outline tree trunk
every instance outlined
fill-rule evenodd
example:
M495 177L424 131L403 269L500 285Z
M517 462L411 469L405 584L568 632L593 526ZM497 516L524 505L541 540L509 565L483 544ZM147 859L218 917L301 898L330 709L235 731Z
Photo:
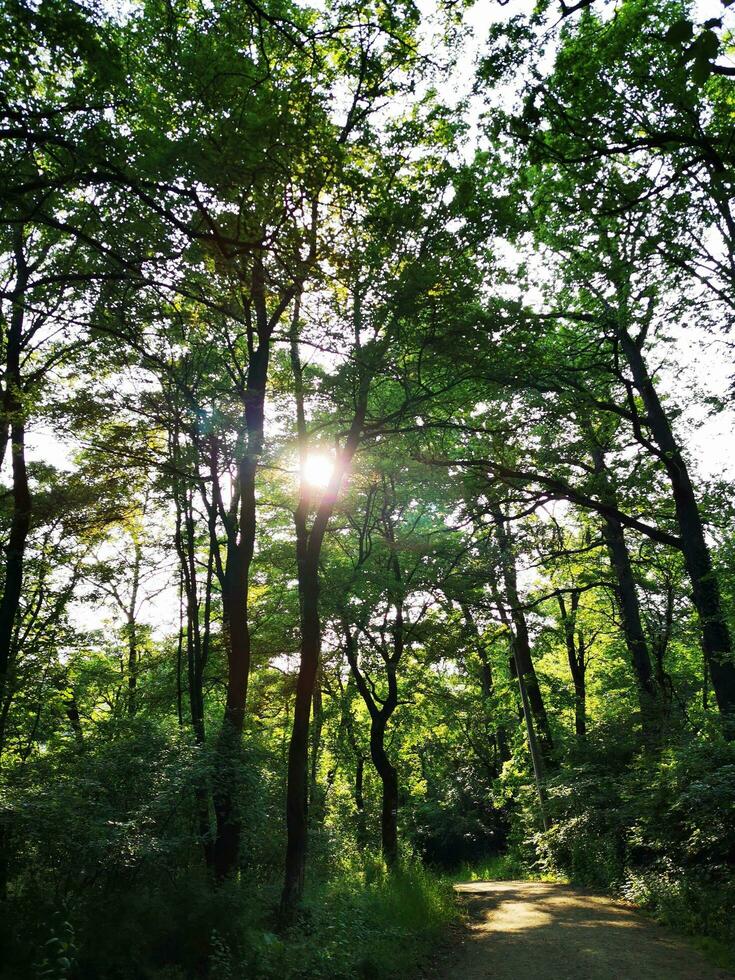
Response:
M525 616L521 605L517 587L517 573L510 538L505 525L505 518L500 508L494 508L492 512L496 525L496 531L500 552L503 578L513 626L513 650L515 664L529 703L542 755L546 764L551 761L553 750L553 741L546 711L533 660Z
M658 396L639 347L626 331L620 331L621 344L646 409L648 424L661 454L661 459L671 484L686 568L692 584L692 598L700 620L703 650L710 672L714 692L722 718L723 730L727 740L735 740L735 667L730 636L722 605L718 582L713 567L691 479L668 418Z
M655 683L648 646L642 626L639 603L629 554L622 526L613 518L606 518L603 525L603 532L616 582L615 590L621 615L624 637L631 658L637 689L644 733L653 733L661 726L658 717L658 694Z
M371 723L370 743L371 757L382 783L381 832L381 849L387 867L391 869L396 866L398 859L397 815L398 809L398 780L397 771L388 758L384 744L387 719L380 713L373 716Z
M183 693L182 676L183 654L184 627L183 622L183 570L181 570L179 581L179 625L177 642L176 665L176 694L177 716L179 727L183 727Z
M185 491L182 500L177 486L176 491L176 522L175 543L180 563L180 621L177 657L177 684L179 723L183 723L181 697L181 665L183 650L183 600L185 596L187 668L187 676L191 722L196 744L202 746L205 742L203 675L205 656L203 649L199 617L199 600L195 548L195 530L191 494ZM206 866L211 870L214 866L214 846L212 841L209 806L210 792L207 778L203 777L194 784L194 798L196 818ZM208 572L205 605L207 611L205 631L208 631L209 594L211 590L211 552Z
M356 840L359 851L364 850L367 844L367 833L364 794L364 758L361 754L356 756L356 763L354 796L356 815Z
M661 700L664 716L668 717L671 711L673 699L673 684L665 666L665 658L672 632L674 612L674 586L672 581L667 582L665 613L663 621L653 635L651 641L651 645L655 667L655 674Z
M220 881L233 873L238 864L241 829L236 801L241 771L240 751L244 724L251 656L248 605L249 572L254 551L256 530L256 476L258 460L262 451L266 385L269 357L269 345L261 338L260 346L252 351L245 395L245 426L247 434L247 450L238 464L239 512L238 526L228 530L227 562L222 591L223 610L227 625L225 632L228 668L225 708L222 726L218 740L215 770L214 805L216 824L215 857L215 874Z
M142 552L139 542L135 540L134 547L134 557L133 578L130 604L127 611L128 665L128 715L133 718L137 712L138 649L137 636L136 610L140 579Z
M364 791L364 782L365 760L354 729L354 720L352 716L350 702L350 688L355 676L351 672L348 676L347 687L343 688L342 703L342 726L346 732L348 743L352 751L355 762L354 799L356 826L356 843L359 850L363 851L367 845L367 833Z
M575 695L575 733L580 743L585 743L587 733L586 724L586 688L584 676L574 679Z
M323 722L321 661L318 666L314 687L312 703L312 714L313 720L311 746L309 804L312 819L315 823L323 821L326 802L324 788L319 784L318 773Z
M585 649L581 631L576 631L576 619L580 595L579 590L574 590L571 597L571 610L568 614L562 593L557 594L564 632L568 661L575 691L575 733L579 742L584 742L586 738L586 676Z
M289 746L286 806L287 840L284 881L281 899L281 913L287 919L291 917L300 903L303 892L308 834L308 781L309 722L321 645L321 626L319 616L319 563L324 537L336 503L344 476L358 448L365 419L371 374L364 364L360 364L355 412L342 449L337 455L332 476L319 501L311 528L307 530L307 521L312 503L311 493L302 480L300 499L295 515L296 547L299 584L301 631L300 662L295 701L292 734ZM291 326L291 359L294 373L297 408L297 427L300 461L306 461L307 439L301 370L298 346L298 303ZM359 349L359 330L356 334L356 344Z
M602 530L615 580L615 593L619 607L624 638L630 657L637 689L643 733L647 736L656 737L661 727L660 699L653 672L648 644L643 629L639 601L630 557L622 524L613 514L604 516ZM600 492L605 501L617 507L617 496L609 478L603 451L599 446L593 445L592 452L596 476L600 485Z
M13 657L13 640L14 628L19 609L23 583L26 543L30 528L31 502L26 469L24 440L26 427L17 415L11 426L13 479L12 492L12 514L10 532L6 550L4 590L0 604L0 698L4 694Z
M543 755L537 739L532 711L523 674L519 669L517 655L513 647L513 655L521 699L523 717L525 724L541 816L544 829L549 829L549 823L546 810L547 798L544 780L545 776Z
M579 742L583 744L586 740L587 730L586 701L586 672L584 639L580 631L577 638L577 667L573 675L573 680L575 692L575 733Z
M460 602L460 606L471 635L474 641L480 662L479 680L484 701L489 701L493 697L494 686L492 666L472 611L467 603ZM495 733L495 743L500 764L510 759L510 753L508 746L506 729L501 725L497 725Z
M240 818L237 809L237 797L242 767L241 746L250 658L249 632L241 614L236 613L237 624L230 623L227 638L228 667L227 690L224 717L216 745L213 794L216 828L214 868L217 879L222 880L236 872L238 863L241 832ZM228 597L230 608L234 598L232 594Z
M308 830L308 771L309 721L319 657L321 636L318 606L319 598L319 576L317 562L307 559L301 571L300 582L302 630L300 667L297 683L292 733L289 749L286 810L287 820L287 844L285 874L282 902L282 910L288 915L298 906L303 892Z
M0 604L0 698L4 694L13 657L13 634L23 588L23 577L26 547L31 524L31 497L28 485L25 456L25 426L19 415L20 409L19 405L11 427L13 471L13 513L5 556L5 587Z
M31 510L32 504L25 459L25 423L21 389L20 357L24 318L23 301L28 278L20 232L16 250L18 268L11 320L7 341L6 370L6 405L10 428L12 475L12 513L9 537L5 551L4 591L0 603L0 703L3 703L13 658L13 636L22 593L26 545L31 523Z
M137 560L133 579L133 597L128 614L127 628L128 636L128 714L132 719L137 714L138 708L138 637L135 619L135 608L138 592L138 578L139 564ZM138 549L136 544L136 559Z
M204 631L201 636L198 622L199 610L198 601L191 612L196 618L195 634L197 639L192 651L194 655L190 660L190 673L189 677L192 723L197 744L204 745L205 741L204 695L203 678L208 656L210 633L211 592L212 588L213 556L210 542L205 588ZM209 804L210 796L209 781L205 774L196 784L194 788L199 837L202 844L206 866L210 869L215 869L215 842L212 838ZM194 593L195 599L197 592L196 587Z
M383 655L387 674L388 690L386 698L379 706L358 662L357 644L347 622L344 622L347 657L351 671L371 718L370 739L371 758L381 781L382 793L381 822L381 848L387 866L393 869L398 859L397 819L398 803L398 775L385 750L385 730L398 704L397 667L402 655L404 642L402 606L399 602L396 607L396 622L393 654L389 656Z

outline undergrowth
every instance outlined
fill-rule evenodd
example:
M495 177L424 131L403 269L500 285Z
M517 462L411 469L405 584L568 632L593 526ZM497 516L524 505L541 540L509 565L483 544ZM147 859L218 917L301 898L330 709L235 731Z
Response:
M385 980L412 975L460 915L449 879L433 873L411 858L390 875L378 859L370 858L342 869L330 880L314 880L308 887L299 917L287 930L280 927L277 917L278 884L242 881L214 889L205 879L184 874L170 882L137 882L62 913L54 912L36 925L30 946L14 947L12 959L0 973L3 980L25 977L49 980L190 980L201 977L216 980L360 980ZM16 909L30 919L29 909Z
M271 932L251 933L241 963L245 969L240 975L266 980L285 977L314 980L333 978L378 978L403 977L413 972L459 914L449 881L432 873L416 862L409 862L390 875L377 862L368 862L366 869L357 875L313 887L307 895L302 919L283 936Z
M514 849L503 854L495 855L478 862L464 864L451 875L452 882L498 881L503 880L554 881L559 882L567 880L564 876L555 871L543 869L528 860Z
M586 758L566 767L547 782L552 826L545 832L538 828L538 814L530 802L518 810L512 839L518 862L552 876L565 876L569 881L600 890L629 901L678 934L692 937L709 958L728 968L735 968L735 924L732 917L735 895L735 745L694 739L654 753L640 753L625 759Z

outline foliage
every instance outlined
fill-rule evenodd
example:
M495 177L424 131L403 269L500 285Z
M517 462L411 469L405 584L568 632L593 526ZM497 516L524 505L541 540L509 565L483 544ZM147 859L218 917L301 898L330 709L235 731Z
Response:
M735 940L729 911L734 897L731 868L735 846L732 819L735 802L734 757L732 745L696 739L672 746L661 753L638 755L626 760L605 759L604 755L564 772L549 782L550 806L555 821L550 830L532 836L539 867L545 871L566 875L573 881L614 892L646 909L683 932L709 935L731 946Z
M456 876L561 876L624 896L678 927L731 944L735 870L735 543L729 446L735 274L732 6L704 16L684 0L550 0L504 5L208 0L5 0L0 7L0 928L7 978L385 977L409 975L457 917L449 883Z

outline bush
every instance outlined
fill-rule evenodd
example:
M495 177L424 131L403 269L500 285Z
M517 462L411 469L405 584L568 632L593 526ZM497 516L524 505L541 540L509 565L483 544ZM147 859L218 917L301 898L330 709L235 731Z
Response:
M0 925L4 979L25 977L73 980L186 980L193 978L285 978L394 977L412 970L457 913L450 885L408 857L396 872L388 875L381 860L345 848L329 826L313 829L308 892L298 924L281 933L273 916L279 900L282 851L280 835L262 832L282 805L282 787L257 775L270 767L251 755L242 761L239 795L244 822L243 871L239 880L215 888L204 867L195 802L195 786L214 777L210 755L173 731L139 718L102 731L97 739L89 738L82 753L64 747L36 758L8 775L2 813L12 856L8 898ZM22 933L11 931L10 923L22 923Z
M648 752L611 766L606 759L562 771L549 781L549 806L554 825L544 832L533 831L535 814L530 806L523 816L541 868L551 873L562 874L579 883L613 891L654 913L657 917L680 930L711 936L735 947L735 924L730 913L735 904L735 746L723 742L693 741L657 753Z
M287 977L299 980L402 977L413 970L459 914L450 883L430 872L413 860L389 875L379 861L368 859L362 869L329 882L316 884L307 894L302 919L282 936L267 930L251 930L246 937L247 949L233 973L263 980Z
M429 864L452 870L461 864L481 861L504 850L508 831L508 817L506 809L489 803L496 796L485 774L477 771L477 767L459 764L442 784L443 792L439 799L430 795L413 802L408 830L411 842L416 850Z

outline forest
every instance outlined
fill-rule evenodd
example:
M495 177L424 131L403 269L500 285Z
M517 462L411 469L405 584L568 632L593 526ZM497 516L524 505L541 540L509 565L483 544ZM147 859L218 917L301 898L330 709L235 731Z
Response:
M485 879L563 880L629 902L731 969L735 963L735 448L732 395L735 372L735 45L732 0L276 0L0 0L0 978L115 980L412 978L463 923L452 883Z

